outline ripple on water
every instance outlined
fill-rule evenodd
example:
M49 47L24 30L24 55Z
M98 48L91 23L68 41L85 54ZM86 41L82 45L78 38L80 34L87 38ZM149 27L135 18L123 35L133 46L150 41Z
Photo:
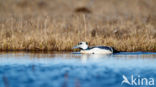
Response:
M12 53L4 54L0 54L0 87L105 87L103 86L110 87L120 87L121 85L122 79L123 81L122 75L126 75L129 79L131 75L135 76L140 75L141 77L145 77L147 78L152 77L156 79L156 63L155 65L156 59L156 54L154 53L143 53L137 52L139 53L121 53L113 55L93 55L71 54L40 54L22 53L18 53L16 54ZM128 85L123 85L126 86Z

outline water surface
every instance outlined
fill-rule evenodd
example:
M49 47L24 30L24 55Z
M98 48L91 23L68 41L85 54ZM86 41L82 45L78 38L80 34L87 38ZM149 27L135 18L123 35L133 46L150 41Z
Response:
M152 77L155 81L156 79L156 53L146 52L121 52L121 53L110 55L100 55L92 54L88 55L76 53L0 53L0 87L134 87L134 85L122 84L120 83L123 81L123 77L121 76L125 75L130 81L132 74L135 78L139 79L143 78L147 78L147 80ZM142 85L137 86L140 87L148 87L150 86ZM155 87L156 83L155 85L152 87Z

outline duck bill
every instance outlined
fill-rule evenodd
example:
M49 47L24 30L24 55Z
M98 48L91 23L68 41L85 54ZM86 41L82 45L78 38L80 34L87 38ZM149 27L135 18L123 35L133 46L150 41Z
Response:
M75 46L71 49L75 49L79 48L79 46Z

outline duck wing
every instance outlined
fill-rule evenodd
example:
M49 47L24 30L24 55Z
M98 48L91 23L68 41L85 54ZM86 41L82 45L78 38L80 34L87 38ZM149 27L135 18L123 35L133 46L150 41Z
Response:
M102 49L109 50L114 53L119 53L119 51L118 51L112 47L108 46L95 46L87 48L89 49L98 48Z
M94 47L90 47L90 49L94 48L98 48L106 50L111 50L109 51L113 52L113 48L108 46L96 46Z

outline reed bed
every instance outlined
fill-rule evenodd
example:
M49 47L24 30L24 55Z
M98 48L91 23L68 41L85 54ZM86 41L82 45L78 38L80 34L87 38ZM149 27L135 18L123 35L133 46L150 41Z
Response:
M156 1L152 0L148 2L145 0L135 0L131 1L127 0L123 1L124 0L115 1L117 0L100 0L96 1L92 0L79 0L81 1L73 0L69 0L65 1L59 0L48 0L44 1L38 0L30 1L32 0L5 0L7 1L0 0L0 43L0 50L3 51L18 51L16 50L23 51L72 51L72 47L78 43L78 42L83 41L89 42L90 45L105 45L114 47L117 51L156 51L156 7L153 3Z

